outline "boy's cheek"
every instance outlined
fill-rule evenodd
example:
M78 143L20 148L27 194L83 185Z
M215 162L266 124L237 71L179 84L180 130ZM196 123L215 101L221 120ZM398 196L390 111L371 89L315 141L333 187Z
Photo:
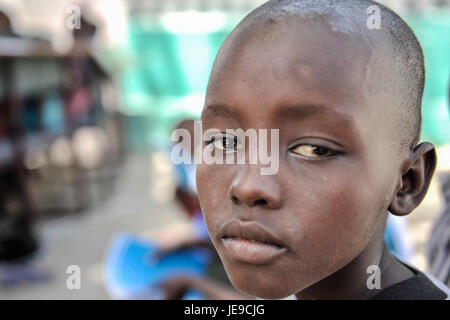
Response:
M206 205L222 200L219 198L224 198L228 195L224 192L227 188L227 185L224 180L226 180L227 175L223 171L224 165L212 164L214 165L202 164L197 165L196 179L197 177L197 188L199 196L201 202Z
M302 229L305 234L304 241L309 243L303 244L299 243L300 247L304 245L311 246L316 246L319 244L325 248L345 247L351 242L362 242L362 240L370 229L375 228L374 223L376 216L375 207L371 198L373 193L360 183L352 183L349 177L345 177L331 176L326 183L318 185L313 189L310 188L307 192L297 193L289 197L290 203L285 204L294 210L296 221L290 221L289 226L286 226L286 230L291 230L290 237L294 242L298 238L295 229L299 230ZM288 207L283 209L287 211Z
M374 227L372 218L366 210L370 210L368 206L361 206L359 201L355 201L356 191L336 192L336 190L326 189L328 196L321 201L300 201L294 204L296 208L302 208L296 211L298 219L284 226L289 232L289 237L292 242L295 253L290 270L292 274L304 273L305 278L299 282L299 286L314 283L335 272L347 264L362 252L366 246L368 241L366 237L367 233L371 233Z
M200 202L205 221L208 227L208 228L216 222L219 222L225 218L222 215L226 214L227 207L232 202L228 200L228 190L231 183L230 176L226 171L230 170L229 166L221 165L210 165L202 164L197 166L197 189Z

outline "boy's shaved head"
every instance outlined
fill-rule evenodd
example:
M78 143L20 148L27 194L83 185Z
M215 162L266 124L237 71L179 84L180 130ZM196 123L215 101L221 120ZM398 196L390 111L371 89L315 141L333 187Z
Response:
M394 12L380 4L369 0L342 0L338 1L322 0L272 0L257 8L245 17L229 36L222 48L229 54L229 48L238 46L248 41L252 37L261 37L260 32L270 33L270 28L260 29L268 22L278 22L292 18L300 17L316 21L320 21L329 26L336 32L359 35L370 45L385 65L379 72L373 73L369 83L380 103L389 103L393 117L392 122L396 128L393 137L399 137L395 142L400 142L400 149L412 148L420 141L421 121L421 108L425 77L424 60L422 49L415 35L408 25ZM369 29L366 22L369 16L367 9L372 5L377 5L381 12L381 30Z

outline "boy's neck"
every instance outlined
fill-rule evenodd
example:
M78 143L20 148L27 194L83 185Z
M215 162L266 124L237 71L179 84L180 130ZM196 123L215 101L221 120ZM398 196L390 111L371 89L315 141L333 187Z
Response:
M369 299L374 296L382 290L394 284L403 281L415 275L411 270L401 263L391 254L383 241L379 241L379 243L369 246L355 259L341 269L324 279L296 294L297 299L315 300L330 299ZM371 264L380 267L381 283L380 289L369 289L367 285L367 280L373 273L367 273L367 269Z

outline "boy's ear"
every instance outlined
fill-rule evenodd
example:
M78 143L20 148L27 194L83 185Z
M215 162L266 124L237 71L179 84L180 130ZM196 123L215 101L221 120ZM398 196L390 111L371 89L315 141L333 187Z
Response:
M424 142L415 147L409 158L405 163L400 183L398 187L397 192L392 201L388 209L392 214L400 216L407 215L417 207L421 202L426 194L436 167L437 158L434 146L430 143Z

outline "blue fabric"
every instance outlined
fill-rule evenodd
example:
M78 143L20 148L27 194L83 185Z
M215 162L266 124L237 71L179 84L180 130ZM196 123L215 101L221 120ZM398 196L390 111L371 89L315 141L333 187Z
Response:
M185 274L199 275L201 276L206 274L209 257L205 256L202 252L194 249L179 251L169 254L158 260L155 256L159 248L153 241L145 240L129 234L120 234L115 238L110 247L106 263L106 286L113 297L123 299L160 299L164 297L164 293L159 287L160 283L176 275ZM183 299L199 299L203 297L198 292L190 290Z
M65 121L64 108L61 100L59 96L54 94L49 96L43 103L42 120L44 128L50 133L55 134L59 134L64 132L65 126Z

